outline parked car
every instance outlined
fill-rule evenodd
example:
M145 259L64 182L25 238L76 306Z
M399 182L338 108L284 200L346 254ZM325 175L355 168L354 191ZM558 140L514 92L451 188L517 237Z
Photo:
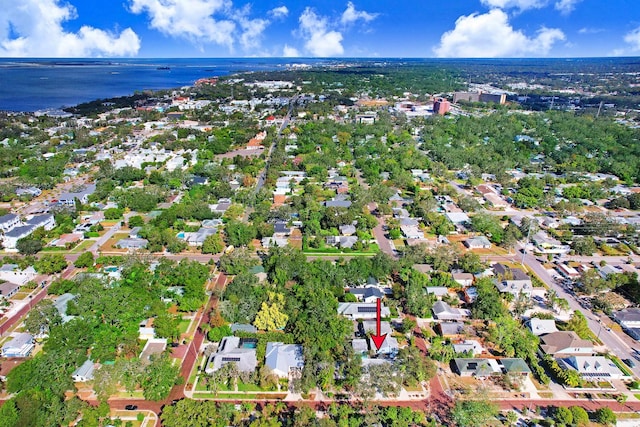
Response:
M139 409L137 405L132 405L130 404L125 406L125 410L129 410L131 411Z
M622 359L623 362L630 367L633 368L637 365L636 364L632 359Z

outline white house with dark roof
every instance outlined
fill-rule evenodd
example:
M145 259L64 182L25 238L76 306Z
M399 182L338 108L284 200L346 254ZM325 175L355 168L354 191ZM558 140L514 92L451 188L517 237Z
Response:
M5 249L10 250L16 250L18 240L22 239L29 236L34 230L34 228L28 225L24 225L15 227L9 231L5 232L3 240L3 245Z
M377 298L384 298L385 294L382 289L377 286L367 286L359 288L349 288L348 293L355 295L358 301L369 303L375 303Z
M25 224L31 226L35 229L42 227L46 230L49 231L55 228L55 220L53 214L44 214L40 215L35 215L25 221Z
M20 224L20 217L15 214L10 213L0 217L0 230L6 232L12 229Z
M280 342L268 342L266 346L265 361L266 366L270 368L273 373L282 378L287 378L292 370L296 370L301 371L304 365L303 349L301 345L293 344L284 344Z

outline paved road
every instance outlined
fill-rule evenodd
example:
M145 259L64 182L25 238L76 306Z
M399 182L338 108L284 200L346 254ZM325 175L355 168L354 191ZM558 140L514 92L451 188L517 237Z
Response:
M291 115L296 102L298 98L297 94L290 99L288 111L281 126L280 127L277 132L277 136L269 148L268 153L267 151L265 166L263 170L260 174L257 181L256 188L256 194L263 187L266 180L266 176L270 163L272 152L275 147L281 136L281 132L285 129L291 119Z
M379 216L375 218L377 219L378 223L374 229L372 230L374 238L375 238L381 251L394 258L397 259L398 255L393 244L393 242L386 237L386 232L384 231L385 225L385 220L383 216ZM368 206L369 211L373 213L377 206L376 203L371 202Z
M575 311L581 311L585 315L589 327L598 337L611 351L615 355L622 359L631 358L631 348L614 330L609 330L602 324L600 319L590 310L583 308L575 297L564 290L562 286L556 282L535 257L527 254L524 258L524 264L529 268L551 289L555 290L558 296L567 300L571 309ZM633 370L636 375L640 375L640 366L636 366Z

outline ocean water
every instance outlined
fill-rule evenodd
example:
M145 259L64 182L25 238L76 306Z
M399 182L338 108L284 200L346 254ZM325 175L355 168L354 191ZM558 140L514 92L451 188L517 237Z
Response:
M311 59L301 59L297 60L285 59L260 58L256 59L83 59L0 59L0 110L9 111L35 111L45 109L58 109L93 100L129 95L145 89L166 89L191 85L198 79L208 77L221 76L244 71L268 71L281 69L290 64L313 64L319 61ZM169 69L159 69L159 67L169 67Z

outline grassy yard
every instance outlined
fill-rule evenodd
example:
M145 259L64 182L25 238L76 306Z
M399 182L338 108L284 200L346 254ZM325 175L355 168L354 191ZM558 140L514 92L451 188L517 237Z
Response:
M262 400L266 399L275 400L280 400L286 397L286 393L274 393L270 394L258 393L217 393L213 393L210 392L206 393L196 393L193 398L208 399L221 399L244 400Z
M72 249L71 252L75 253L82 252L86 251L89 248L95 243L95 240L85 240Z
M178 327L180 334L184 334L186 333L191 322L191 319L182 319L179 324Z

